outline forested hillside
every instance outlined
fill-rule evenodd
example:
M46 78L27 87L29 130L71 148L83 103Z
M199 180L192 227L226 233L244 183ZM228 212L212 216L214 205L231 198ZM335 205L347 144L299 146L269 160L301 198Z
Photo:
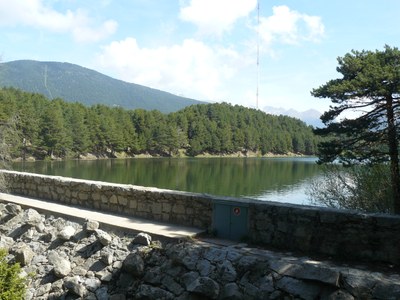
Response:
M24 91L40 93L51 99L56 98L61 98L69 102L79 102L87 105L104 104L110 106L120 106L127 109L135 109L140 108L149 110L156 109L165 113L177 111L189 105L204 103L196 100L178 96L173 94L132 83L130 83L115 79L97 72L74 64L55 62L43 62L28 60L19 60L0 64L0 87L13 87L18 88Z
M44 158L52 155L56 157L78 157L82 154L92 153L98 156L114 157L117 152L125 152L131 155L143 153L166 156L178 154L178 150L184 150L187 155L195 156L203 153L218 154L229 154L240 152L257 151L262 154L270 153L281 154L290 153L315 154L317 141L311 128L299 120L289 117L268 115L261 111L227 104L210 104L194 105L177 112L165 114L158 111L134 110L125 110L119 107L111 107L99 104L89 107L79 103L66 102L60 99L50 100L40 94L24 92L13 88L0 89L0 120L3 124L8 123L14 130L8 142L12 147L12 155L19 158L23 153L39 158Z

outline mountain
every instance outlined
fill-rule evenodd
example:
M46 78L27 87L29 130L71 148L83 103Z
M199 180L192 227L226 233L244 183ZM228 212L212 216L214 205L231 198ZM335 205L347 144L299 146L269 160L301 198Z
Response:
M43 62L28 60L20 60L0 64L0 87L14 87L29 92L41 93L51 99L60 98L70 102L79 102L87 105L102 104L110 106L120 106L127 109L135 109L140 108L148 110L152 110L156 109L162 112L167 113L177 111L187 106L195 104L204 104L205 102L178 96L170 93L136 84L115 79L95 71L76 65L68 63L52 62Z
M279 107L280 108L275 107L267 106L262 109L267 113L275 115L284 115L296 118L301 120L307 124L312 126L315 127L325 127L320 119L320 117L322 113L314 109L310 109L302 112L292 109L286 109Z

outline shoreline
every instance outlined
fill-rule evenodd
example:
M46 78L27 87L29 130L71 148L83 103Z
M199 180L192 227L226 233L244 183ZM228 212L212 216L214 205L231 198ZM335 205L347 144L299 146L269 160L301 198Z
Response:
M121 159L135 159L158 158L223 158L279 158L312 157L316 157L316 155L309 155L298 153L277 154L271 153L267 153L263 155L257 152L248 152L244 153L240 151L228 154L215 154L205 153L194 156L189 156L181 152L177 155L166 156L160 155L153 155L148 153L144 153L133 155L129 155L125 152L121 152L115 153L115 157L105 156L97 156L91 153L85 154L78 157L68 157L64 158L54 157L47 157L44 159L38 159L32 156L27 157L25 160L21 157L16 158L11 160L13 162L24 162L47 161L56 161L89 160Z

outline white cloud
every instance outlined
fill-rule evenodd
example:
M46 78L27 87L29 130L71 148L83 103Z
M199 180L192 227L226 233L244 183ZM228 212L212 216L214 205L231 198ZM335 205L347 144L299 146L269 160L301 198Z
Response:
M217 0L219 1L211 0L191 0L189 5L183 4L180 11L180 18L185 21L193 23L199 27L201 33L219 35L226 31L230 30L232 26L239 18L246 17L250 12L256 8L257 4L257 0Z
M42 0L15 0L11 1L5 0L0 0L0 26L15 26L20 25L29 26L54 32L62 33L69 32L73 35L74 39L80 42L92 42L100 40L114 33L117 28L117 22L112 20L108 20L96 28L91 26L92 21L84 11L80 10L74 11L68 10L64 13L60 13L52 8L45 5Z
M156 48L141 48L135 38L127 38L121 41L115 41L103 48L103 52L98 58L101 68L116 75L117 77L129 82L132 82L143 85L198 99L215 100L221 94L220 89L224 82L233 76L237 71L240 59L240 57L237 52L231 49L221 48L213 48L193 39L185 39L182 43L168 47L164 46Z
M260 25L259 30L262 41L268 46L275 42L278 42L286 44L296 44L302 41L319 41L324 35L324 26L320 17L316 16L310 16L306 14L302 14L293 10L286 6L273 6L273 15L267 18L263 17L260 18Z

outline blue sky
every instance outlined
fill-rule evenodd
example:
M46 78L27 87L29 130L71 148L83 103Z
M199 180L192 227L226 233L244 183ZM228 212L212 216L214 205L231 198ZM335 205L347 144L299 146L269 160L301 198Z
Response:
M148 86L195 99L244 105L250 107L256 107L257 70L256 65L257 41L259 35L260 55L259 82L259 109L268 106L290 108L302 111L313 108L322 112L328 108L330 101L313 98L310 94L311 90L340 75L336 72L337 58L352 50L382 50L385 44L398 48L400 39L400 0L334 0L279 0L274 1L260 0L260 25L257 26L257 0L17 0L0 0L0 55L3 62L24 59L69 62L93 69L115 78Z

